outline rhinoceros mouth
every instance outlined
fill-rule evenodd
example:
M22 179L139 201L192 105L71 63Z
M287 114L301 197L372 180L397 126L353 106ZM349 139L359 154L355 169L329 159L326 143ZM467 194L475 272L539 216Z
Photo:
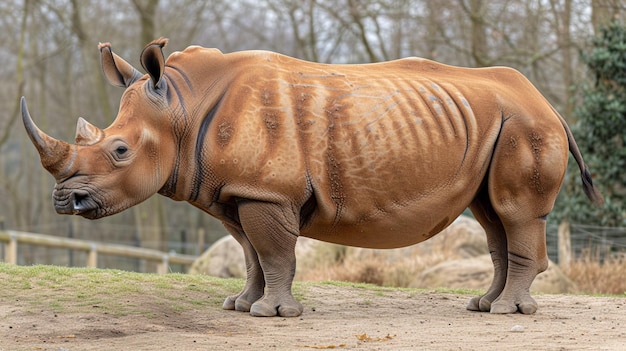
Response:
M94 219L102 217L99 204L89 192L85 190L78 190L56 189L53 196L55 210L60 214L77 215L90 219Z

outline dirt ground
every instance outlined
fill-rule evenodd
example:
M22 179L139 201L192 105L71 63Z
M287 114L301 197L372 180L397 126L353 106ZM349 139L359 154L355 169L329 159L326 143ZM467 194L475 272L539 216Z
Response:
M465 305L471 296L461 294L396 290L379 291L361 288L319 284L306 287L301 298L306 310L299 318L256 318L244 313L221 310L220 306L178 312L151 305L151 295L136 295L125 302L127 307L154 308L148 315L112 315L98 310L98 306L88 306L85 313L55 313L46 308L34 308L26 297L0 302L0 350L294 350L321 349L374 350L626 350L626 298L553 295L535 296L540 306L535 315L496 315L466 311Z

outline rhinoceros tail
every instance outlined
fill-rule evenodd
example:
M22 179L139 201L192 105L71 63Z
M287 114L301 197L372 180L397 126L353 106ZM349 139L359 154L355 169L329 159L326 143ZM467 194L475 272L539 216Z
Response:
M591 174L588 167L585 163L571 130L561 115L553 108L554 111L560 120L567 134L569 150L573 156L579 167L583 186L583 190L587 197L596 205L602 205L604 201L602 196L593 183Z

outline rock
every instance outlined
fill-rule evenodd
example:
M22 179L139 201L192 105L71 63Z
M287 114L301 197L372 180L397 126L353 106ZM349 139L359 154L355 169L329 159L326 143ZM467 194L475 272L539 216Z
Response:
M509 330L512 332L524 332L525 328L523 326L519 325L515 325Z
M448 259L455 258L465 258L474 257L489 253L485 232L481 225L474 219L467 216L461 215L448 227L438 234L424 242L415 246L419 254L423 255L436 253L440 253Z
M330 267L335 266L339 263L344 260L347 247L346 246L329 243L305 237L299 237L296 246L296 269L295 280L328 280L329 278L317 273L317 277L312 277L309 273L314 271L318 273L324 271Z
M191 266L188 272L190 274L202 274L224 278L246 278L246 271L243 250L240 244L232 236L228 235L221 238L211 245Z
M481 255L479 257L455 260L444 262L425 270L419 274L411 286L419 288L435 288L439 287L454 288L461 288L483 290L488 289L493 277L493 266L491 260L490 255ZM530 290L535 292L550 293L572 293L577 291L577 286L550 260L548 269L544 272L538 275L531 286Z
M203 274L217 277L228 278L246 278L245 260L242 247L232 236L228 235L218 240L195 261L190 268L188 273L193 274ZM296 279L304 273L310 270L321 266L334 264L344 256L345 246L322 242L317 240L304 237L300 237L297 242L296 249L297 266L296 273Z
M426 269L418 275L410 287L423 288L436 288L440 287L453 288L480 289L487 289L491 282L493 275L493 266L491 260L490 255L483 255L476 257L452 260L442 262L432 267Z

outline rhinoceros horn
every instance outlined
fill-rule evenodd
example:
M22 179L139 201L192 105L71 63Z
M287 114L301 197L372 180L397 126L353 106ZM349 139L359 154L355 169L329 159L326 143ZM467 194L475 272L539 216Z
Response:
M41 131L34 123L28 111L25 98L21 97L21 110L23 122L28 135L38 151L40 156L42 165L55 177L61 177L66 171L66 165L69 160L71 145L63 141L51 137Z
M81 117L79 117L77 124L75 141L77 145L85 146L92 145L102 140L104 136L104 132L100 129L94 126Z

